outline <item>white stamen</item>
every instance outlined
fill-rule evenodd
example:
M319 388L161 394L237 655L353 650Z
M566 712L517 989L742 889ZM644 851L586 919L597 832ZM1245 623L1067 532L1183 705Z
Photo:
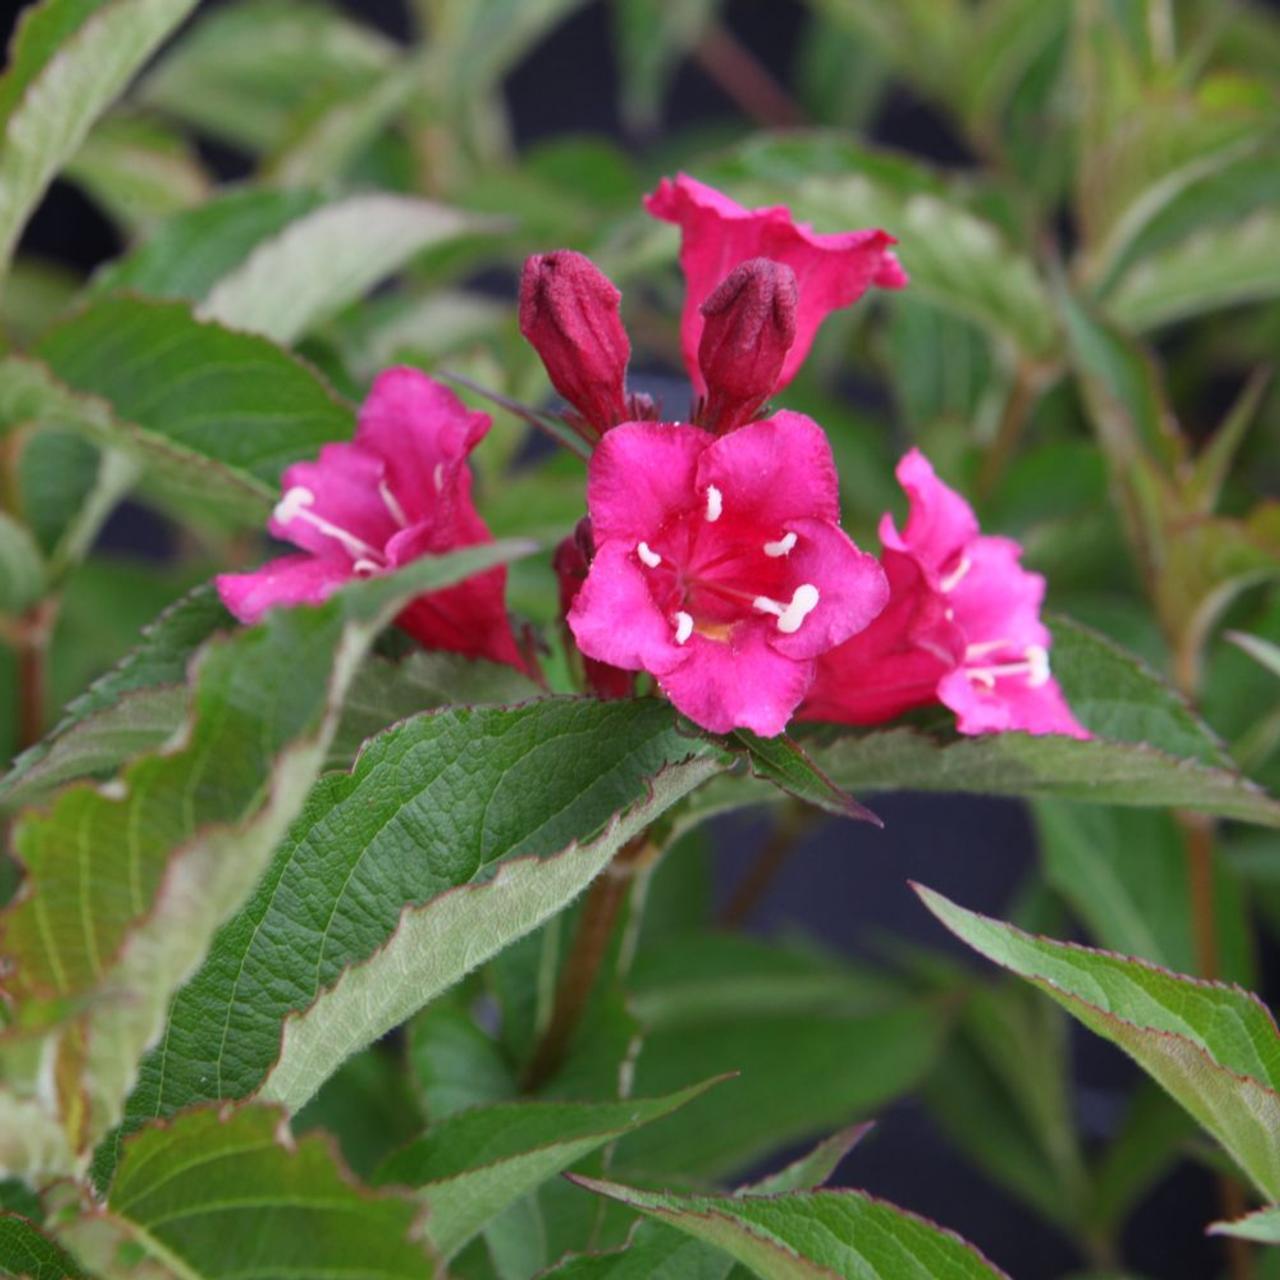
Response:
M944 618L948 621L953 621L955 617L955 610L949 606L944 612Z
M968 573L972 566L968 556L962 556L960 561L956 568L940 582L940 590L944 593L950 593Z
M433 483L437 493L441 492L444 486L444 462L437 462L433 469Z
M636 552L642 562L649 568L657 568L662 562L662 557L658 554L652 551L646 542L642 541L637 544Z
M818 605L820 598L819 590L812 584L805 583L796 588L790 603L778 619L777 626L779 631L785 634L792 634L798 630L809 613Z
M374 561L362 556L353 563L353 572L358 575L372 575L378 572L381 566Z
M707 502L705 518L707 522L715 522L720 518L723 512L723 494L717 487L713 485L707 487L706 496Z
M301 519L325 535L338 541L353 559L368 558L379 564L382 558L377 550L353 534L309 510L315 499L313 492L302 486L294 486L287 491L275 507L274 518L279 524L287 525L295 520Z
M692 616L687 612L679 610L675 615L676 630L675 635L675 642L679 645L685 644L693 633L694 623Z
M1051 672L1048 653L1042 646L1032 645L1027 648L1026 655L1029 667L1028 680L1028 685L1033 688L1043 686L1051 678Z
M1024 660L1003 663L982 667L965 667L966 675L989 690L994 689L998 677L1024 676L1029 687L1036 688L1046 684L1051 674L1048 653L1041 645L1030 645L1023 650ZM977 651L987 650L997 646L993 644L970 646L966 653L967 658Z
M403 509L389 487L386 480L379 481L378 491L381 499L395 522L402 528L406 528L410 523Z
M777 541L765 543L763 548L766 556L773 558L785 557L794 548L798 540L795 532L789 531L784 534L783 538Z
M975 660L993 652L1003 649L1010 649L1015 648L1007 639L999 639L990 641L966 645L966 660Z
M295 486L286 491L274 508L273 517L277 523L286 525L296 518L304 508L314 504L314 493L303 486Z
M784 606L769 597L759 596L753 600L753 609L776 617L778 630L785 634L793 634L798 630L807 616L817 605L820 599L819 591L814 585L806 583L797 587L789 604Z

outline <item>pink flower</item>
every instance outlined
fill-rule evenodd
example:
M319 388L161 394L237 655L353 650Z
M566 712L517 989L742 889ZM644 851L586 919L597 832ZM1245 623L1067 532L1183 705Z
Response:
M420 557L492 541L471 500L471 474L465 458L490 428L488 415L468 410L452 392L413 368L389 368L378 376L361 410L354 442L324 445L317 460L293 464L282 476L283 495L269 522L270 533L301 548L302 552L273 560L251 573L219 575L216 585L224 604L241 622L252 623L275 606L319 603L350 579L382 573ZM396 623L427 647L485 657L524 668L504 605L505 569L498 567L412 601L400 614Z
M589 463L588 500L596 555L567 619L579 647L587 657L628 670L648 670L678 709L712 733L744 727L768 737L782 732L812 680L816 658L864 628L886 603L887 584L874 558L859 551L840 528L836 470L822 429L803 415L785 412L717 438L691 425L627 423L608 431Z
M824 656L801 718L875 724L913 707L939 701L956 713L960 732L967 734L1010 731L1089 737L1068 707L1049 669L1050 634L1039 618L1045 585L1042 576L1021 569L1019 544L1005 538L982 535L969 504L940 481L924 456L914 449L901 460L896 473L911 502L906 529L901 534L888 514L882 519L880 531L891 592L889 607L866 631Z
M816 234L808 224L794 222L786 206L748 210L707 185L681 174L674 181L664 178L655 192L645 198L646 208L654 217L680 225L682 231L681 264L687 279L681 333L685 364L699 396L708 390L697 358L705 320L700 308L725 277L743 261L763 257L790 267L798 285L795 339L783 363L775 391L789 383L805 359L821 323L832 310L853 304L871 285L891 289L904 288L908 277L890 248L896 239L880 229L833 234Z

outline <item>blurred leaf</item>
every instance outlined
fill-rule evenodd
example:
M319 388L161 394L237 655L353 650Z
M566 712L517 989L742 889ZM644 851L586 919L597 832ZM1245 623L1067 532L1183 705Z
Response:
M1127 329L1139 332L1243 303L1268 300L1280 295L1280 214L1264 210L1241 223L1202 231L1170 248L1147 257L1129 270L1108 297L1105 305L1110 315Z
M1212 436L1195 457L1184 485L1187 498L1200 511L1208 515L1217 509L1234 462L1256 417L1270 383L1272 370L1262 365L1248 379L1239 395Z
M1209 1234L1231 1236L1273 1246L1280 1246L1280 1206L1270 1205L1234 1221L1213 1223L1208 1229Z
M213 1280L256 1273L261 1275L306 1274L353 1280L370 1275L419 1280L431 1270L428 1252L417 1240L418 1208L402 1194L373 1195L350 1178L321 1138L312 1136L289 1142L278 1110L254 1105L228 1114L205 1108L148 1128L127 1141L107 1203L107 1213L146 1253L188 1277Z
M391 1152L409 1142L421 1130L423 1118L418 1109L398 1055L387 1050L391 1047L375 1045L347 1060L292 1121L291 1129L299 1135L315 1130L334 1136L345 1162L361 1178L368 1179Z
M44 565L39 549L30 531L12 517L0 510L0 614L16 615L22 612L40 596L44 583Z
M496 1042L480 1028L458 1000L446 997L423 1009L408 1025L408 1051L413 1083L432 1122L479 1104L491 1103L515 1097L519 1088L513 1071Z
M95 119L112 103L160 43L194 7L194 0L45 0L27 10L19 24L0 85L0 119L4 129L0 145L0 270L3 274L25 222L60 169L78 151Z
M1273 1139L1280 1121L1280 1036L1264 1004L1241 989L1182 976L1140 961L1037 937L959 907L929 889L916 887L926 906L954 933L992 961L1029 980L1090 1028L1126 1051L1220 1141L1260 1189L1273 1197L1280 1182L1280 1150Z
M315 787L252 897L215 937L209 955L171 1004L165 1040L146 1059L127 1109L128 1126L202 1101L256 1095L300 1107L346 1058L413 1013L480 963L567 905L629 837L689 789L724 766L709 747L676 731L672 710L660 703L545 699L517 708L459 708L413 717L367 743L350 774L330 774ZM309 923L318 917L336 922L322 935Z
M153 120L134 115L112 114L100 121L68 164L65 175L82 187L131 238L173 214L203 203L211 193L210 181L193 149L175 132Z
M816 15L802 29L795 76L796 88L803 106L812 117L831 125L859 131L867 126L887 87L888 69L874 47L857 34L824 21Z
M295 341L311 326L361 296L377 282L430 246L487 229L484 223L435 203L388 194L351 196L302 215L272 239L262 241L241 265L216 283L198 309L197 316L266 336L286 345Z
M621 1202L727 1252L765 1280L813 1280L834 1276L858 1280L895 1280L906 1275L943 1275L956 1280L999 1280L1002 1274L957 1236L905 1211L856 1191L794 1192L776 1197L688 1196L643 1191L614 1183L575 1177L578 1186Z
M167 53L140 83L137 96L147 105L210 134L256 152L280 146L291 121L306 102L328 102L367 88L394 64L398 52L394 43L369 27L349 20L327 4L294 0L241 0L205 11L194 28Z
M36 1225L16 1213L0 1211L0 1274L23 1277L27 1280L84 1280L85 1273L66 1251L47 1237Z
M1174 1165L1197 1131L1193 1120L1154 1082L1144 1081L1130 1099L1122 1126L1100 1157L1092 1171L1088 1220L1101 1235L1112 1235L1120 1229L1136 1204Z
M1179 972L1193 971L1197 964L1193 910L1184 835L1171 813L1113 809L1040 800L1033 806L1046 878L1085 923L1093 940L1107 949L1133 955ZM1248 985L1254 978L1251 940L1245 902L1237 881L1221 858L1215 866L1214 903L1222 977Z
M665 1096L596 1103L519 1101L474 1108L436 1122L420 1139L392 1155L379 1171L376 1184L415 1187L429 1209L427 1237L446 1260L489 1221L515 1201L593 1151L631 1131L677 1111L717 1082L708 1081Z
M20 346L28 345L66 310L81 285L81 281L70 269L52 260L24 254L12 263L0 297L0 334Z
M247 187L219 194L202 206L169 218L149 236L142 245L105 265L94 277L89 291L92 297L120 291L131 291L159 298L181 298L197 303L215 284L241 266L258 245L280 234L288 225L324 204L320 194L302 191L277 191Z
M722 6L724 0L703 0L674 4L661 0L618 0L612 7L615 52L619 62L620 94L623 119L633 131L654 130L660 121L662 104L670 82L681 62L694 48L708 23Z
M1280 646L1261 637L1238 632L1228 632L1226 638L1251 657L1262 666L1276 676L1280 678Z
M665 1092L694 1077L737 1071L739 1077L694 1103L679 1117L647 1128L620 1143L614 1165L648 1176L714 1177L742 1169L781 1145L801 1141L865 1115L912 1086L931 1065L946 1029L936 1003L909 1000L886 979L835 960L726 935L694 937L639 956L632 973L630 1006L645 1035L635 1070L635 1088L647 1094Z
M718 1249L694 1239L677 1229L658 1222L646 1221L638 1224L622 1247L611 1251L585 1254L570 1254L543 1274L539 1280L726 1280L734 1264L733 1259Z

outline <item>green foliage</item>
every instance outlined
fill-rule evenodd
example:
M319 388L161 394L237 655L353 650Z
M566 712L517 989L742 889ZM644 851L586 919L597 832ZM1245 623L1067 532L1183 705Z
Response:
M961 1238L861 1192L822 1190L878 1109L917 1099L967 1163L1078 1245L1093 1274L1122 1274L1132 1211L1180 1159L1243 1171L1264 1207L1209 1229L1249 1247L1278 1243L1280 1040L1251 987L1280 917L1280 611L1273 356L1280 303L1276 102L1280 24L1265 6L1155 0L809 0L791 67L738 31L738 9L712 0L412 0L397 39L323 0L39 0L23 13L0 82L0 734L9 765L0 775L0 1272L45 1277L454 1276L459 1280L999 1277ZM871 727L794 723L788 737L700 733L642 675L634 699L586 697L551 558L582 517L587 443L548 404L548 382L518 331L513 285L526 253L580 248L623 285L634 378L678 369L676 234L641 213L642 193L681 170L751 206L785 204L816 231L888 230L912 282L827 320L803 369L773 400L823 424L839 467L845 526L873 553L881 514L904 515L893 459L913 443L1046 581L1054 676L1091 740L1019 733L963 736L937 704ZM892 790L1004 796L1028 802L1039 858L1004 924L920 891L935 916L1006 972L997 983L877 928L852 961L794 937L754 938L716 923L718 815L785 804L730 920L817 821L872 818L860 802ZM209 579L259 561L283 468L351 435L368 383L393 362L422 367L495 419L470 461L476 509L498 541L442 554L240 628ZM527 58L571 21L611 42L617 102L597 102L583 132L540 137L517 115ZM406 603L502 565L520 667L424 648L391 625ZM26 224L55 180L73 183L109 221L122 250L87 276L27 251ZM1073 1017L1119 1046L1149 1075L1104 1133L1079 1130L1068 1041ZM675 124L691 65L737 116L695 129ZM930 158L876 141L913 105ZM114 550L136 527L164 554L159 562ZM663 421L683 414L685 390L664 388Z

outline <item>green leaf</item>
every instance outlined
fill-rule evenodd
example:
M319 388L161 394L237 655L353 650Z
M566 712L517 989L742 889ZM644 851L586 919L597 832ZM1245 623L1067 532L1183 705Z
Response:
M162 731L160 717L166 712L180 715L187 702L184 693L176 703L173 696L185 686L189 664L199 646L216 631L234 625L211 584L199 588L168 608L143 631L140 643L66 706L60 721L42 741L18 757L0 781L0 805L11 808L56 782L97 772L100 765L114 767L127 758L129 744L137 741L137 732ZM152 693L157 697L141 700L133 695Z
M371 1276L416 1280L433 1273L428 1253L417 1241L419 1210L406 1196L374 1194L356 1184L335 1159L324 1139L313 1136L290 1142L280 1112L267 1107L248 1107L228 1114L205 1108L148 1128L127 1141L107 1203L107 1215L149 1254L179 1276L212 1280L241 1276L321 1275L356 1280Z
M1270 211L1259 212L1240 224L1202 231L1173 247L1152 255L1132 267L1108 296L1105 307L1115 321L1130 331L1141 332L1224 308L1273 299L1280 291L1280 214Z
M385 193L355 195L320 207L294 220L273 238L262 241L240 266L213 286L197 313L233 328L259 333L285 345L294 342L315 324L361 296L376 283L425 249L484 229L492 224L428 201Z
M791 796L838 816L871 822L875 826L882 826L880 820L824 774L807 753L803 746L787 735L770 738L763 738L747 730L738 730L731 736L745 747L753 774Z
M255 152L279 147L296 115L310 104L326 102L371 88L397 60L397 45L371 28L350 20L328 4L288 0L244 0L205 11L196 25L143 80L136 95L145 103L202 131Z
M215 501L257 523L274 500L279 473L290 462L314 453L321 444L351 435L351 410L306 366L262 338L194 319L185 304L124 297L98 300L48 334L35 351L42 363L11 356L0 372L0 416L9 421L37 420L80 433L95 442L116 447L148 469L157 482L189 504Z
M26 1280L83 1280L85 1274L67 1252L48 1238L36 1225L16 1213L0 1212L0 1274L22 1277Z
M1240 632L1228 632L1225 637L1269 671L1280 679L1280 646L1262 637Z
M570 1255L544 1273L538 1280L725 1280L735 1262L723 1252L688 1236L677 1229L658 1222L642 1221L633 1230L624 1246L609 1252Z
M660 121L663 101L670 82L680 64L696 45L709 21L721 7L721 0L697 0L693 3L669 5L657 0L622 0L613 6L614 46L619 61L621 110L624 118L633 130L652 130Z
M0 614L18 615L40 597L44 585L45 571L40 551L30 531L11 516L0 509Z
M735 1194L742 1196L774 1195L795 1191L816 1189L828 1181L846 1156L874 1126L869 1122L848 1127L823 1140L812 1149L776 1172L738 1188Z
M1213 1223L1208 1229L1209 1234L1231 1236L1264 1244L1280 1246L1280 1206L1270 1205L1234 1221Z
M1274 1137L1280 1130L1280 1036L1264 1004L1240 989L1168 972L1148 963L1038 937L956 906L931 890L916 887L926 906L955 934L992 961L1029 980L1090 1028L1126 1051L1224 1146L1261 1190L1274 1198L1280 1185L1280 1147Z
M515 1073L496 1042L478 1026L457 997L449 996L435 1002L415 1017L408 1027L408 1053L413 1082L427 1116L436 1120L473 1106L514 1098L519 1091Z
M205 1100L243 1097L253 1092L297 1109L349 1055L407 1017L496 952L568 904L630 836L726 763L719 752L678 732L673 711L663 703L546 699L517 708L458 708L414 717L368 743L350 774L326 776L314 789L253 896L214 940L208 959L173 1001L164 1042L147 1057L127 1111L130 1124ZM316 919L332 922L325 932L313 929Z
M70 1116L82 1145L93 1143L120 1118L120 1108L137 1075L135 1064L162 1028L169 997L203 956L217 929L247 896L322 765L344 691L363 652L406 599L503 562L528 548L500 543L415 562L396 574L348 586L320 607L271 612L258 626L209 643L196 664L190 718L173 747L137 760L107 787L77 786L63 792L46 812L26 815L15 824L12 848L28 869L27 893L0 918L6 955L15 968L12 984L27 1028L67 1015L69 1002L93 995L76 1014L83 1038L78 1062L86 1114ZM76 1037L67 1033L64 1052L75 1052ZM91 871L83 855L94 849Z
M422 1138L392 1156L380 1169L375 1182L416 1188L429 1209L427 1236L444 1259L448 1259L486 1224L520 1198L593 1151L631 1131L673 1113L717 1082L709 1081L666 1096L597 1103L513 1102L467 1110L435 1123Z
M0 271L2 275L24 225L58 171L78 151L95 119L113 102L154 50L194 7L194 0L45 0L22 17L0 87L0 250Z
M192 147L175 132L146 117L113 113L99 122L67 166L66 176L81 186L125 232L132 236L149 230L158 222L205 201L211 193L210 181Z
M1133 955L1182 973L1196 968L1197 960L1185 837L1171 813L1123 810L1040 800L1033 806L1046 878L1086 925L1092 938L1107 949ZM1247 983L1253 978L1251 939L1244 900L1239 883L1223 859L1216 860L1214 898L1221 974L1229 980Z
M142 244L104 266L94 277L88 292L96 297L126 290L154 297L200 301L216 283L240 267L258 245L279 234L291 223L323 205L323 196L309 191L284 191L248 187L224 192L200 206L167 219Z
M932 1065L948 1026L937 1002L913 999L883 977L823 956L726 935L670 940L651 954L636 957L629 1005L644 1034L635 1069L635 1087L647 1094L665 1093L692 1079L736 1071L737 1078L693 1103L679 1116L654 1124L622 1141L614 1165L647 1176L715 1177L740 1171L780 1146L805 1141L874 1111L918 1081Z
M855 1191L796 1192L769 1198L679 1195L644 1191L614 1183L574 1176L573 1180L584 1188L617 1201L725 1251L764 1280L819 1280L833 1276L859 1280L893 1280L910 1275L946 1277L958 1280L995 1280L1003 1275L966 1242L919 1217Z

